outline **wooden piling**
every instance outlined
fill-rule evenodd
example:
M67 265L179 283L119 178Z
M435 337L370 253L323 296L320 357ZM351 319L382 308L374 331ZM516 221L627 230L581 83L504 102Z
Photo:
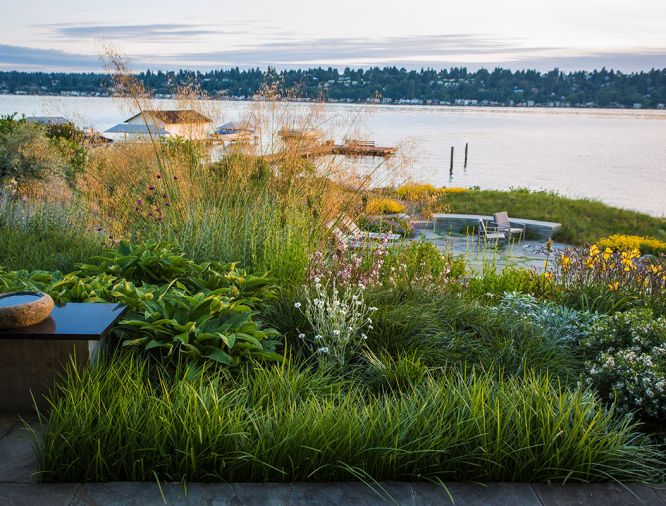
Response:
M468 167L467 166L468 156L468 143L465 144L464 159L464 168Z
M455 147L451 146L450 157L450 174L454 173L453 172L454 153L454 148Z

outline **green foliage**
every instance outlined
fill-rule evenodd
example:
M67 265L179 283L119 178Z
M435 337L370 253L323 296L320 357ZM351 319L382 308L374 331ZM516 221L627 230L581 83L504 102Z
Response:
M609 403L614 403L620 412L636 411L645 420L662 425L666 412L666 317L655 318L650 310L643 309L624 312L603 317L589 329L587 338L582 341L582 347L591 359L587 363L587 383L595 388L603 399Z
M492 105L508 105L514 102L533 100L538 106L560 103L570 105L587 105L591 102L601 107L631 107L635 103L641 103L643 107L653 107L666 101L666 70L657 68L646 71L626 73L606 69L587 71L576 70L566 73L556 68L544 73L532 69L515 71L498 67L491 70L483 68L473 71L465 67L411 70L394 66L381 68L347 68L341 70L331 66L327 68L285 69L278 72L273 67L263 71L258 68L240 69L216 69L208 72L181 70L177 72L147 71L136 75L145 88L155 93L173 93L174 89L195 87L200 93L206 93L211 97L225 96L245 97L262 92L267 84L277 83L279 92L292 98L329 99L364 102L380 97L392 100L405 99L450 103L458 99L486 100ZM12 93L40 88L51 94L67 91L108 94L108 75L88 73L0 72L0 79ZM322 97L322 83L328 83L325 93Z
M372 232L385 233L391 233L400 234L401 237L406 238L411 238L414 234L413 228L409 220L404 218L385 216L361 216L358 221L358 225L361 229Z
M578 345L580 341L588 335L589 329L598 319L598 314L588 311L579 311L547 301L541 301L532 295L515 292L507 292L502 296L497 305L493 310L507 318L521 318L541 328L545 334L563 344L572 348Z
M64 169L65 164L60 154L51 144L45 134L44 126L27 122L24 118L16 119L14 115L0 116L0 181L9 178L20 180L45 177L49 173L59 175Z
M144 285L136 290L134 297L120 296L118 301L129 303L134 310L122 320L115 332L123 341L123 346L137 346L148 352L158 355L161 360L178 360L182 358L196 362L210 360L229 366L237 366L241 360L253 359L281 360L281 356L274 352L279 342L275 339L279 334L275 329L263 329L259 323L252 319L255 314L244 299L236 299L213 292L205 294L200 292L190 296L186 290L171 289L166 290ZM141 313L136 310L142 308Z
M497 299L503 294L507 292L518 292L542 296L550 287L544 276L537 273L531 269L527 269L515 266L507 266L497 270L494 265L489 268L484 268L482 275L472 277L468 280L467 289L465 295L471 298L489 302Z
M562 224L562 230L556 234L555 238L564 242L574 244L594 243L600 238L613 234L627 234L649 236L666 241L666 219L653 217L637 212L611 207L597 201L586 199L570 199L551 192L520 190L506 191L484 190L477 190L456 194L446 194L446 203L450 205L452 212L466 214L491 214L500 210L505 211L512 217L558 222Z
M247 359L280 360L281 356L275 353L279 333L273 329L264 327L255 317L257 313L254 308L272 295L271 279L265 276L254 276L236 268L235 264L224 265L213 262L197 264L166 243L151 243L138 246L122 243L117 250L110 250L93 259L93 263L79 266L81 270L63 275L59 272L8 272L0 269L0 291L37 290L48 292L57 303L76 302L117 302L128 306L129 312L112 333L127 347L137 347L164 362L178 363L183 360L196 362L213 361L229 366L236 366Z
M465 258L440 251L435 243L420 240L411 242L407 245L387 249L381 269L382 285L404 291L435 291L452 287L466 272Z
M37 269L71 271L76 263L85 261L102 250L106 235L89 231L86 226L84 214L70 206L50 204L31 205L23 202L4 199L0 190L0 265L13 269Z
M508 374L522 374L526 371L549 371L565 380L572 379L578 366L576 359L557 339L527 321L499 314L475 301L471 301L454 294L423 294L403 299L385 290L367 294L367 303L380 307L373 317L374 332L369 333L368 346L375 352L385 351L395 357L405 353L417 353L424 363L432 367L446 367L459 370L467 368L492 369Z
M547 377L530 376L499 381L488 375L447 375L435 380L430 378L397 394L369 395L356 384L333 379L323 371L304 371L288 366L243 371L237 378L213 368L188 369L177 375L151 370L146 362L132 357L117 358L78 374L71 369L56 394L52 394L50 417L39 440L39 478L43 481L255 481L266 482L374 480L485 481L614 481L639 482L660 480L658 451L638 434L632 422L602 408L593 395L581 389L568 390L554 385Z

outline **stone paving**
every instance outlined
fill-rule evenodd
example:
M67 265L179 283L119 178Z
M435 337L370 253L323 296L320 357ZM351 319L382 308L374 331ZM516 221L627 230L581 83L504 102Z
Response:
M622 485L617 484L559 485L520 483L447 483L440 485L427 483L383 482L372 486L357 482L280 484L276 483L191 483L186 485L178 483L142 483L132 482L39 484L35 478L36 461L30 435L16 415L0 415L0 506L154 506L165 505L249 506L337 506L342 505L357 506L393 505L424 506L457 505L462 506L510 506L567 506L571 505L596 506L666 505L666 486ZM28 422L34 423L34 418L27 418Z
M493 266L498 269L511 265L534 268L541 272L544 268L544 262L547 258L545 245L545 241L526 240L522 241L513 241L503 246L496 247L492 244L484 244L479 242L476 236L450 235L440 235L428 229L416 231L415 240L426 240L434 243L443 251L450 251L457 255L464 255L471 266L478 270L482 270L486 266ZM566 248L566 244L555 242L552 245L551 260L554 254Z

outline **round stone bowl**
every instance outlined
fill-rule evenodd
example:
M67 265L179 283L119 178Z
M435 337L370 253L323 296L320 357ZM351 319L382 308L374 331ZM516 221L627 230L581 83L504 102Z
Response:
M0 294L0 329L4 330L25 327L36 324L48 318L54 306L52 298L47 294L40 292L29 292L13 292Z

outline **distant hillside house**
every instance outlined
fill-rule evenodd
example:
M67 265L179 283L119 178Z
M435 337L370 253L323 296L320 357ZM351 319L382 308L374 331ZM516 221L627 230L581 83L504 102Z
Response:
M126 120L124 124L149 126L159 131L166 131L169 136L186 138L191 139L206 139L212 130L213 124L211 119L194 110L148 110L140 113Z

